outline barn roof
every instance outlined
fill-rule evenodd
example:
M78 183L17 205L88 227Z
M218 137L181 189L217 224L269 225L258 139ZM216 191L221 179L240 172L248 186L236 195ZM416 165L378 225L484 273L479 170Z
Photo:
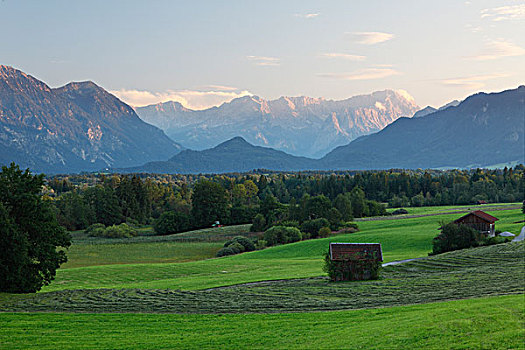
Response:
M492 224L499 219L479 210L478 210L471 212L453 221L455 223L459 223L469 216L472 215L478 217L484 221L485 221Z
M335 261L342 260L351 260L356 259L356 253L376 252L379 261L383 261L382 251L380 243L330 243L330 259Z

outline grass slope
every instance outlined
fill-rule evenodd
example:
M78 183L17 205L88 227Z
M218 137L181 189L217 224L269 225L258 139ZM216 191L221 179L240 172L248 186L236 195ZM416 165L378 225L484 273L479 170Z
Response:
M250 225L236 225L236 226L212 228L190 231L178 234L163 236L154 236L152 231L148 233L151 227L142 230L142 235L130 238L110 238L90 237L82 231L72 232L73 243L68 252L68 262L61 267L63 269L90 266L117 264L171 263L176 263L208 259L214 257L225 241L237 235L252 235L248 232Z
M68 251L68 262L61 267L64 269L97 265L126 264L165 263L176 263L202 260L214 257L217 252L223 245L222 243L207 243L197 242L193 243L179 242L153 242L149 243L126 243L104 244L73 244Z
M78 348L101 349L161 349L176 348L199 349L226 348L332 349L337 348L370 349L523 349L525 299L523 295L515 295L426 304L422 305L338 312L287 314L210 315L116 314L0 314L0 348L5 349L73 349Z
M257 281L322 276L322 257L330 242L378 242L382 244L385 262L426 256L431 249L432 238L436 235L440 220L454 220L459 214L444 215L407 219L370 221L359 223L361 231L353 234L340 235L327 238L294 243L229 257L184 263L162 264L139 264L94 266L58 270L56 279L51 285L44 288L45 292L68 289L103 288L151 288L193 290ZM498 229L519 234L522 224L512 224L524 218L520 210L513 210L488 212L501 219L497 224ZM93 259L93 265L98 265L97 261ZM73 258L71 264L75 263Z
M295 312L355 309L413 304L494 295L525 293L525 241L451 252L399 265L385 267L379 280L358 282L332 283L325 277L260 282L198 291L182 291L162 289L97 289L71 290L23 295L0 295L0 311L62 311L85 312L149 312L204 313L241 313Z

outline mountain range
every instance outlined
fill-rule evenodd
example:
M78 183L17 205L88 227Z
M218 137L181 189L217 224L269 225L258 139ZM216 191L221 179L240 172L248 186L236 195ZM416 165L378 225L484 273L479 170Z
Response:
M525 141L524 137L525 119L525 86L521 86L516 89L495 93L479 93L469 97L457 105L453 105L418 118L400 118L378 133L362 137L345 146L336 148L323 158L323 164L331 169L377 169L400 168L460 168L481 167L512 163L525 163Z
M126 172L189 173L207 173L242 172L257 169L263 169L289 171L298 170L356 170L402 168L458 168L481 167L508 164L525 163L525 143L524 135L525 113L525 85L519 88L491 94L481 93L475 94L460 102L415 118L400 118L377 133L361 137L344 146L338 147L319 160L294 156L269 148L252 145L242 138L236 137L213 148L201 151L183 151L164 162L155 162L129 169L117 169Z
M168 136L190 149L201 150L210 148L236 136L240 136L255 145L274 148L295 155L319 158L338 146L345 145L360 136L376 132L402 116L412 116L419 108L412 97L404 90L385 90L337 101L306 97L284 97L274 100L266 100L256 96L245 96L206 110L191 110L176 102L166 102L135 109L140 118L164 130Z
M66 172L93 171L108 167L127 167L141 164L153 160L166 160L184 148L170 139L159 129L141 120L132 108L92 82L73 82L59 88L51 88L43 82L14 68L2 65L0 69L0 164L6 164L13 161L19 164L22 168L29 167L32 171L53 173Z
M416 105L410 97L403 92L388 90L340 101L330 101L300 97L266 101L254 96L241 98L206 111L192 111L174 103L161 104L153 108L176 108L184 117L176 120L194 126L180 127L198 139L202 131L204 140L220 139L236 128L247 131L252 124L254 135L263 135L267 143L318 154L352 134L356 139L337 147L318 159L294 155L255 143L253 139L237 134L213 147L203 150L188 150L169 138L162 130L141 120L132 108L92 82L74 82L59 88L51 88L43 82L12 67L0 66L0 164L15 162L36 172L63 173L109 169L125 172L200 173L241 172L259 169L291 171L304 170L352 170L402 168L459 168L500 166L525 162L525 86L497 93L477 93L460 102L455 101L438 109L428 107L415 113ZM387 123L388 118L397 119L378 132L358 137L359 132L366 133ZM166 126L173 121L167 113ZM226 124L221 130L220 119ZM311 125L326 125L320 129ZM408 119L399 115L415 116ZM254 126L253 120L261 122Z

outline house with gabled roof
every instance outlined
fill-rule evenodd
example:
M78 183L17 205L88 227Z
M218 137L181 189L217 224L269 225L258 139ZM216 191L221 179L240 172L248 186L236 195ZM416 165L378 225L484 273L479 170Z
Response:
M458 225L466 225L475 229L481 233L491 236L495 236L495 222L499 219L488 214L480 210L476 210L465 215L453 221L452 223Z
M383 260L381 244L377 243L330 243L329 248L329 257L333 270L330 276L333 281L346 281L376 279L378 276L378 270Z

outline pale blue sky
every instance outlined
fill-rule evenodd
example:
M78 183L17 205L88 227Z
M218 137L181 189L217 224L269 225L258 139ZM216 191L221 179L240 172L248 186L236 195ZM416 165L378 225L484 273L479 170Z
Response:
M192 108L202 108L248 93L267 98L302 95L339 99L389 88L407 90L420 106L438 106L478 91L497 91L525 84L525 1L398 0L394 1L267 1L52 1L0 0L0 63L14 66L56 87L71 81L92 80L135 106L175 98Z

